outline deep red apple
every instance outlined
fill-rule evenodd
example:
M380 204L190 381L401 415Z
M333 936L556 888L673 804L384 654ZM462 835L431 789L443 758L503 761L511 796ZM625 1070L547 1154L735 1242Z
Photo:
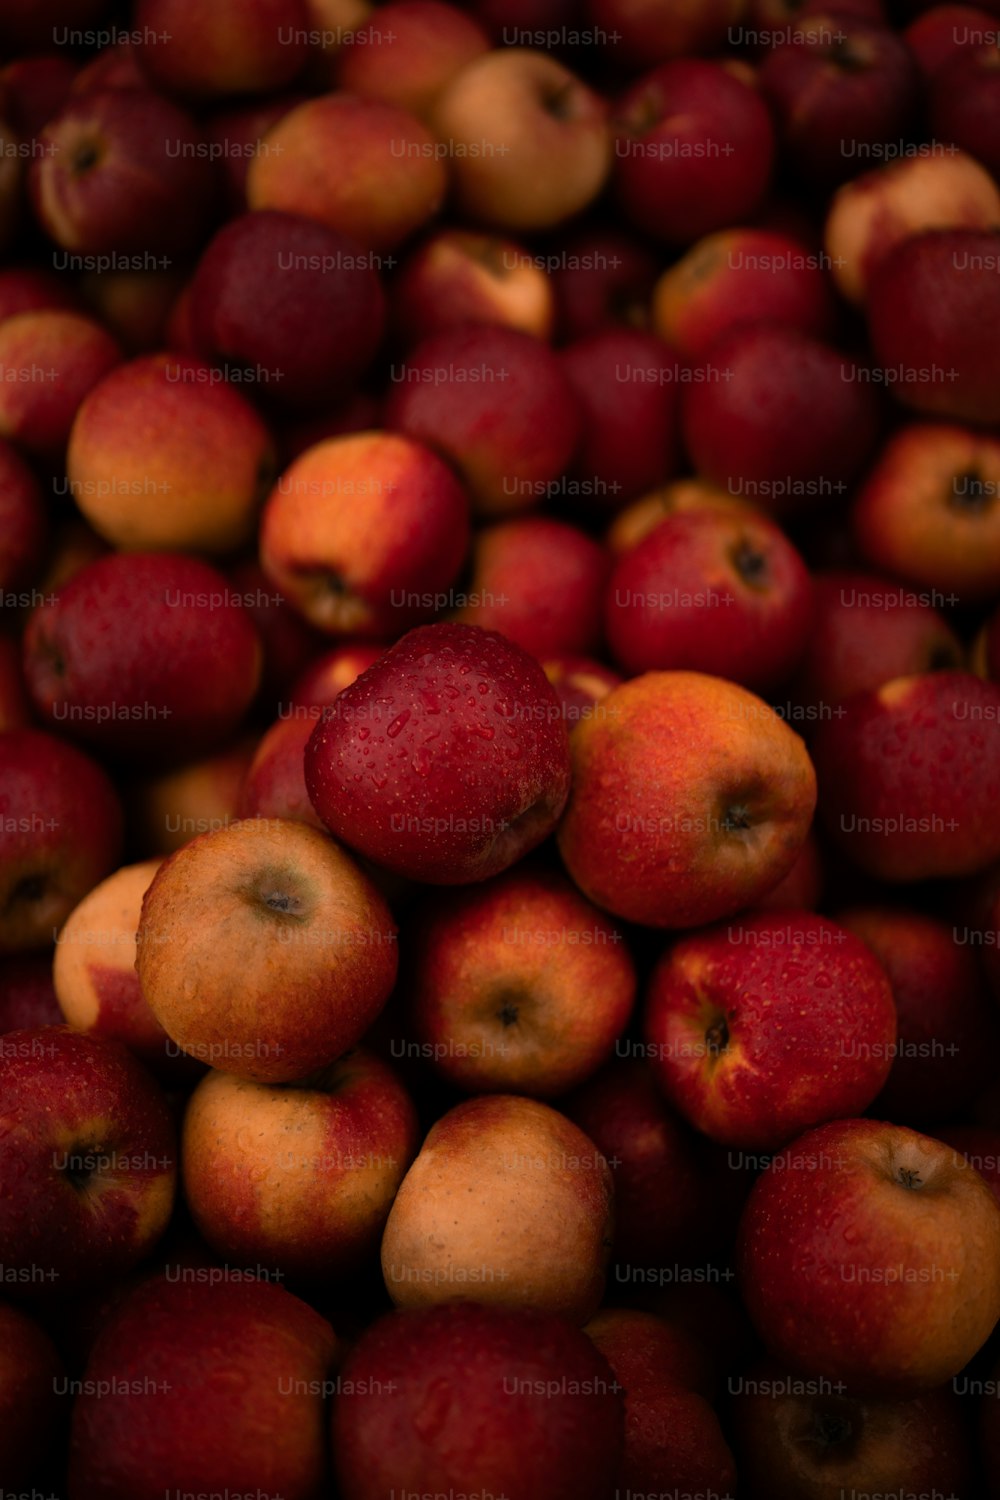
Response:
M993 23L992 42L963 53L944 66L931 80L929 108L930 123L934 138L961 148L977 159L996 177L1000 172L1000 33Z
M0 1468L6 1485L32 1486L47 1467L47 1461L58 1448L59 1426L62 1404L59 1399L64 1373L61 1359L49 1335L25 1313L5 1302L0 1302Z

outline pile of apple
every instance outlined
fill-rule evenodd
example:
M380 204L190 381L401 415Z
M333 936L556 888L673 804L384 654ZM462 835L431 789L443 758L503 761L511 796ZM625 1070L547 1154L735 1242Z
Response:
M1000 266L1000 0L931 6L904 0L132 0L2 0L0 36L0 1500L638 1500L980 1500L1000 1494Z

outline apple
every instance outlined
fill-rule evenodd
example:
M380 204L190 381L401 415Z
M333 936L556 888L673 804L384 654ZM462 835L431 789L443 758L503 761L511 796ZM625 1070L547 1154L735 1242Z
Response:
M136 47L128 40L123 40L116 44L109 40L109 44L103 47L87 62L76 70L70 93L77 94L114 88L149 89L149 81L139 65ZM121 32L110 33L108 34L122 36Z
M4 7L0 25L0 36L7 48L22 50L41 49L65 40L62 34L68 27L83 28L98 20L105 7L96 0L24 0L11 0Z
M581 655L598 648L601 637L601 601L608 572L608 557L602 546L577 527L551 517L527 516L480 529L472 546L470 578L456 617L462 623L495 629L540 660L563 653Z
M970 1492L973 1463L969 1430L957 1396L946 1388L914 1396L875 1398L851 1394L799 1378L772 1361L760 1361L738 1378L738 1390L730 1406L730 1427L742 1487L782 1500L808 1495L810 1500L836 1500L870 1494L944 1496Z
M823 893L825 872L823 856L814 830L810 829L794 864L786 876L753 904L754 912L778 911L790 908L802 911L814 911L820 906Z
M250 210L273 209L317 220L331 230L349 236L366 249L380 254L392 252L440 209L448 183L440 143L414 114L393 105L339 91L308 100L284 115L265 136L260 153L252 159L247 175L247 200ZM351 161L350 172L331 172L325 169L331 160Z
M491 517L537 506L549 494L557 492L582 434L582 414L577 396L557 356L538 340L508 327L458 326L424 340L410 352L405 363L390 366L391 389L385 404L385 426L438 451L460 474L476 512Z
M605 592L604 622L611 655L629 676L652 670L680 669L710 673L758 691L776 687L788 678L805 649L812 618L812 585L806 565L783 531L770 518L707 509L674 513L617 560Z
M377 661L385 649L382 645L359 642L350 642L318 655L293 681L287 708L287 716L316 719L322 716L322 710L334 702L341 691L352 684L360 674Z
M965 664L962 643L940 609L932 602L935 593L913 590L886 576L860 570L832 569L813 574L814 618L791 692L810 728L826 718L842 718L841 706L852 694L876 689L895 678L942 670L961 670Z
M367 1050L357 1047L300 1082L288 1085L258 1082L212 1070L193 1091L183 1119L182 1174L185 1198L200 1233L225 1262L273 1265L286 1274L316 1283L352 1271L377 1248L393 1198L421 1142L413 1103L389 1066Z
M654 332L678 352L693 359L704 357L713 341L743 323L762 320L787 326L818 339L830 335L834 319L833 303L826 277L828 261L791 236L768 229L723 229L702 238L660 276L653 293L652 318Z
M45 310L79 311L79 299L64 277L49 268L36 265L19 264L0 269L0 322L21 313Z
M431 126L449 161L452 197L461 216L493 228L516 233L552 229L586 208L602 189L611 167L611 145L605 101L552 55L523 47L505 47L490 51L466 64L439 94L429 116Z
M732 1495L736 1486L736 1468L719 1420L706 1397L695 1387L700 1350L684 1351L679 1331L654 1314L627 1308L610 1308L599 1313L584 1329L611 1367L625 1394L625 1442L616 1495L695 1493L706 1496Z
M28 55L11 59L0 71L0 83L4 98L4 118L22 142L33 142L47 122L57 115L68 99L77 73L77 63L64 55L43 53L35 56Z
M730 515L755 516L760 514L759 508L752 502L740 498L704 480L689 477L675 480L658 487L626 506L615 516L606 535L607 547L615 558L632 549L670 516L691 511L720 510Z
M62 1361L51 1339L41 1326L19 1309L3 1301L0 1305L0 1471L8 1485L28 1485L38 1478L51 1455L60 1426L61 1404L57 1395L64 1375Z
M79 507L96 531L119 550L170 550L226 554L251 539L260 499L270 487L274 458L271 435L249 401L209 364L191 357L161 353L127 361L97 383L76 413L67 454L68 486Z
M246 770L237 801L237 811L239 819L294 819L324 831L324 825L312 807L305 784L304 753L321 711L314 716L308 713L298 716L279 718L262 736Z
M384 300L372 255L343 234L297 214L261 211L231 217L202 252L191 287L191 328L200 353L224 367L261 367L277 375L273 398L298 410L328 403L338 391L348 391L371 362L382 335Z
M926 9L905 27L903 36L926 80L932 80L944 67L969 50L985 46L996 34L996 25L988 10L962 4L943 4Z
M892 1067L897 1035L896 1012L890 980L868 946L837 924L809 912L787 910L750 915L677 941L662 957L651 975L644 1021L653 1074L669 1103L698 1130L724 1145L770 1151L822 1121L862 1113L877 1095Z
M571 877L589 899L619 917L656 927L696 926L724 917L754 902L789 872L806 837L816 801L815 773L801 739L765 703L735 684L694 672L650 672L615 689L601 703L601 713L579 723L572 734L573 788L558 834L560 853Z
M39 571L48 534L46 510L40 484L29 466L10 443L0 438L0 599L7 603L7 596L18 591L21 586L32 581Z
M547 838L565 806L570 780L569 749L555 694L538 663L499 633L451 623L422 627L405 635L339 696L315 729L305 751L306 782L314 808L335 837L391 871L433 884L465 884L497 875Z
M551 1099L584 1082L606 1061L628 1022L636 994L635 967L621 932L589 903L559 874L520 866L494 879L451 895L444 907L437 895L426 900L413 921L408 988L412 1029L424 1055L433 1059L437 1073L464 1092L512 1092Z
M856 694L844 704L844 715L821 723L812 749L820 788L820 815L831 838L858 867L884 881L905 882L975 874L1000 858L1000 831L991 811L1000 792L1000 687L964 672L942 671L894 679L874 690Z
M610 224L568 229L561 234L555 253L547 260L548 272L556 303L557 330L561 343L583 338L610 327L648 327L650 298L660 271L659 259L636 236Z
M31 728L34 723L21 666L21 643L13 637L0 636L0 733L13 729ZM26 604L30 599L30 595L25 598Z
M122 842L122 813L117 794L106 774L82 752L54 736L32 729L13 729L0 736L0 955L47 947L74 906L118 864Z
M185 110L149 90L107 88L74 96L40 133L41 151L31 160L28 181L35 213L42 228L62 250L87 257L97 255L162 260L163 256L187 250L199 242L209 213L216 173L199 128Z
M1000 122L1000 32L993 21L988 44L964 51L935 74L930 84L929 118L934 137L966 150L995 176L1000 170L1000 148L996 142L997 127Z
M78 313L49 308L9 316L0 323L0 437L46 459L56 459L62 454L79 408L86 395L122 360L122 351L114 338L93 320Z
M0 1091L3 1129L0 1133L0 1165L7 1188L0 1202L0 1255L10 1293L34 1301L51 1303L124 1274L151 1252L170 1218L175 1192L175 1143L172 1116L160 1089L139 1062L121 1044L58 1027L9 1032L0 1039Z
M622 1448L622 1391L603 1357L584 1334L559 1317L527 1308L490 1306L474 1302L393 1312L367 1328L344 1362L333 1407L333 1453L339 1493L345 1500L379 1500L394 1494L505 1496L509 1500L604 1500L612 1491Z
M266 576L310 623L329 634L391 638L442 607L465 559L469 536L469 506L463 488L443 461L422 442L394 432L372 431L326 440L307 450L283 472L267 501L259 524L260 560Z
M211 156L218 160L225 187L226 207L232 216L241 215L246 207L246 181L250 163L256 156L269 153L270 149L264 138L273 126L309 96L300 91L289 90L248 101L238 102L213 112L204 125Z
M956 1149L970 1167L980 1174L990 1188L996 1200L1000 1206L1000 1130L986 1126L972 1125L945 1126L936 1131L936 1137Z
M877 163L897 154L910 126L918 96L919 76L915 63L903 40L886 25L846 15L835 6L794 20L780 46L770 48L759 70L760 86L777 119L779 141L801 179L822 187L838 184L857 173L857 162Z
M560 351L560 361L578 400L584 425L572 470L582 496L596 497L599 507L616 507L662 481L677 468L677 395L683 370L653 334L638 330L607 329L572 343Z
M775 145L774 130L768 108L756 88L721 62L684 58L664 63L632 83L615 105L614 189L626 218L644 232L668 244L685 246L711 232L744 220L761 207L770 182Z
M103 1493L107 1500L163 1500L164 1492L230 1491L282 1496L284 1500L312 1500L329 1485L323 1397L330 1388L337 1343L331 1326L314 1309L275 1284L224 1271L220 1281L201 1268L199 1280L179 1279L180 1266L135 1287L112 1311L99 1332L84 1373L85 1388L74 1404L69 1467L70 1493L81 1496Z
M745 0L684 0L666 7L655 0L588 0L587 13L594 24L597 42L606 47L612 42L614 55L622 57L632 68L695 55L716 53L733 40L735 22L740 21Z
M397 1306L414 1308L474 1298L480 1302L559 1315L573 1322L586 1323L600 1304L613 1230L613 1186L609 1167L592 1142L563 1115L541 1102L515 1095L493 1094L467 1100L443 1114L431 1128L392 1205L382 1241L382 1270L388 1292Z
M172 553L116 553L90 564L74 576L52 603L41 605L32 615L24 636L24 673L37 713L72 736L116 754L162 761L209 750L234 733L254 697L260 677L261 647L252 623L218 571L199 560Z
M140 849L149 856L173 854L197 834L225 826L236 818L241 788L256 747L256 739L252 736L234 742L213 753L168 770L138 777L129 788L129 827Z
M986 1183L945 1144L901 1126L864 1118L833 1121L803 1135L771 1162L754 1186L740 1226L738 1248L740 1283L745 1306L770 1354L799 1373L846 1383L850 1395L898 1396L932 1390L953 1378L986 1341L1000 1316L1000 1211Z
M275 713L287 694L288 684L296 679L324 648L325 638L310 626L268 580L255 557L244 557L226 567L225 572L238 602L249 616L260 640L262 651L261 678L256 705L265 714Z
M824 243L834 281L842 294L852 303L864 305L875 271L891 250L911 236L932 229L1000 230L1000 190L988 171L970 155L957 151L947 155L910 156L856 176L839 188L831 201L824 228Z
M682 409L682 429L685 446L699 475L739 497L753 500L780 514L809 511L844 494L870 456L879 429L879 407L864 367L832 346L786 326L764 322L739 326L712 343L701 367L702 377L685 387Z
M184 1052L239 1076L270 1083L297 1080L326 1065L358 1041L383 1006L397 975L396 928L377 889L330 838L299 821L254 819L235 823L198 836L164 862L146 893L137 936L137 970L142 991L159 1023Z
M308 14L303 0L219 0L207 11L192 7L183 0L138 0L132 11L137 40L138 62L153 84L164 92L208 99L272 91L290 83L302 69L308 54Z
M490 51L490 38L474 18L444 0L392 0L378 8L375 18L355 31L351 45L341 48L333 70L338 87L353 94L405 108L421 119L427 119L441 94L464 67Z
M542 660L543 671L556 692L562 716L570 727L582 718L588 718L601 711L599 705L612 689L620 685L624 678L601 663L590 658L560 655Z
M7 958L0 962L0 1033L63 1024L64 1019L57 999L53 981L53 962L51 954L47 952Z
M898 1041L889 1075L872 1106L874 1116L921 1128L958 1116L966 1102L983 1091L992 1079L991 1052L1000 1032L973 953L956 942L952 927L933 917L911 910L877 906L853 906L838 913L837 922L862 940L880 961L890 981L898 1019Z
M435 231L407 255L393 279L390 296L390 319L396 335L405 349L434 334L467 322L494 324L512 328L545 341L550 337L554 319L554 290L543 259L515 240L479 231L445 228ZM425 0L396 0L396 4L421 3Z
M909 236L881 261L872 277L867 305L869 339L876 359L883 367L894 396L909 409L959 422L992 423L1000 422L1000 306L1000 233L988 230L942 229Z

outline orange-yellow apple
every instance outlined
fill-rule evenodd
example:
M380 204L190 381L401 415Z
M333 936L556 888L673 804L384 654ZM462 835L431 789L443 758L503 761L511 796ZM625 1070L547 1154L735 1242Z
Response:
M429 118L436 135L449 158L455 204L462 215L495 228L516 232L550 229L584 209L599 194L611 167L611 142L605 102L557 59L545 52L507 47L493 50L462 68L438 98Z
M398 1307L418 1307L467 1299L556 1313L581 1324L594 1314L601 1300L613 1231L613 1190L609 1166L590 1140L562 1114L537 1101L514 1095L488 1095L465 1101L441 1116L429 1132L394 1201L383 1237L381 1259L386 1286Z
M191 1055L239 1076L271 1082L299 1079L328 1064L358 1041L381 1009L394 983L397 968L396 933L388 908L373 885L330 838L301 822L259 819L241 822L198 837L163 863L144 899L138 935L137 970L145 999L172 1040Z
M938 605L991 599L1000 589L1000 439L971 428L929 422L903 426L890 436L857 492L851 514L851 530L862 556L870 565L941 594L929 602Z
M912 234L940 228L1000 229L1000 190L984 166L957 149L952 153L911 156L851 179L838 190L829 207L823 233L831 273L841 293L854 304L864 304L874 270L896 245Z
M409 992L414 1033L442 1076L465 1092L515 1092L550 1099L583 1082L607 1059L628 1021L637 989L634 966L622 934L559 874L525 869L523 864L492 881L454 893L443 905L439 896L428 899L414 920L409 975Z
M41 309L8 317L0 323L0 435L33 453L52 458L62 454L79 408L85 397L123 358L117 342L96 321L75 312L55 309Z
M890 1073L897 1037L897 1019L892 987L880 962L865 943L839 925L811 912L787 910L748 916L679 940L659 961L650 980L644 1026L654 1075L669 1102L696 1128L723 1145L770 1151L823 1121L859 1114L872 1103Z
M76 414L66 459L70 491L95 530L119 550L183 550L213 553L230 551L252 538L260 499L269 489L273 471L273 448L269 432L249 401L212 366L193 358L163 353L141 357L120 366L93 389Z
M23 1486L34 1483L42 1473L57 1446L57 1435L61 1404L57 1395L64 1367L55 1346L41 1326L19 1309L0 1301L0 1469L6 1485Z
M271 1265L294 1277L321 1282L355 1269L377 1247L393 1198L418 1149L420 1138L414 1105L389 1066L364 1048L357 1048L293 1085L266 1084L212 1070L194 1091L185 1112L182 1145L182 1178L186 1202L204 1239L225 1262Z
M260 525L260 561L269 579L312 624L331 634L393 637L439 610L464 561L469 536L468 501L460 484L442 459L421 443L394 433L375 431L326 440L307 450L282 474L267 500Z
M601 713L579 723L572 732L573 786L558 834L560 851L569 874L588 898L618 916L655 927L695 926L726 916L755 901L789 872L804 842L816 803L816 777L801 738L761 700L733 683L693 672L652 672L621 685L601 701Z
M950 1146L906 1128L867 1118L828 1123L800 1137L770 1163L753 1188L740 1227L738 1246L740 1282L746 1309L771 1354L800 1373L846 1383L852 1394L894 1395L933 1389L952 1379L984 1344L1000 1317L1000 1211L987 1184Z
M316 219L331 229L345 233L372 252L391 252L437 212L444 198L448 181L441 146L418 117L399 107L345 93L330 93L307 101L283 116L264 138L264 149L251 162L247 176L247 201L251 210L274 209ZM333 159L343 164L335 173L326 168Z
M155 1081L122 1045L105 1039L78 1034L63 1026L6 1033L0 1047L0 1172L6 1188L0 1200L0 1259L12 1294L49 1303L121 1276L149 1254L170 1219L175 1189L175 1135L170 1108Z
M481 232L445 227L434 233L408 255L393 279L390 296L390 314L393 330L406 348L435 333L463 322L497 323L546 340L551 336L554 318L554 292L542 260L516 241Z
M341 49L334 69L338 87L353 94L401 107L425 119L444 88L465 65L491 50L489 38L472 16L443 0L393 0L379 7L373 18L353 33L351 44Z
M151 777L146 776L131 784L129 800L129 825L139 849L148 856L172 854L197 835L224 826L236 818L241 787L256 747L256 739L241 739L211 755Z

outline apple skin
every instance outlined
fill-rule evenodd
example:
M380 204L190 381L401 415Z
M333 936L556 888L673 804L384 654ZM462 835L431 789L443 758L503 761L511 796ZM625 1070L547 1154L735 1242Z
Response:
M436 611L438 598L446 599L464 561L469 541L469 505L461 484L440 457L419 441L392 432L371 431L330 439L307 450L286 469L270 493L261 518L259 538L261 566L268 578L311 624L328 634L391 638Z
M712 343L701 368L706 377L686 387L682 402L682 432L685 445L698 475L738 497L750 499L779 514L810 511L843 495L869 457L879 430L879 406L870 385L859 378L860 366L831 346L788 327L764 322L739 326Z
M48 947L73 907L120 862L124 819L117 793L104 771L85 754L58 738L35 729L12 729L0 737L0 956Z
M255 706L266 716L277 712L287 697L289 683L294 681L326 646L325 637L310 626L268 580L255 557L245 557L223 569L238 601L253 623L262 647L261 679Z
M46 509L40 485L34 474L14 446L0 438L0 596L5 595L32 581L39 571L48 537L48 527Z
M890 1396L933 1390L957 1374L988 1338L1000 1316L1000 1211L987 1184L945 1144L903 1127L865 1118L830 1122L802 1136L766 1169L753 1187L740 1227L737 1250L741 1292L751 1320L772 1355L796 1371L846 1383L848 1394Z
M605 631L612 656L629 677L647 671L680 669L710 673L759 692L781 685L792 673L808 641L813 609L811 578L804 562L782 530L767 517L706 510L674 513L617 560L604 595Z
M994 1077L989 1058L1000 1037L994 1006L989 1003L973 951L956 943L952 926L922 913L883 906L857 906L838 913L837 922L865 942L883 965L892 987L899 1025L898 1055L894 1055L889 1076L870 1109L874 1116L925 1129L959 1115L968 1101L981 1093Z
M147 89L149 85L146 77L140 68L137 58L137 49L127 40L117 45L110 44L99 50L91 59L76 71L71 90L72 95L115 88Z
M87 254L172 254L188 250L201 240L215 185L215 170L198 127L185 111L150 90L108 88L73 96L62 111L46 124L39 138L42 149L29 165L28 182L36 217L44 230L64 251Z
M390 4L380 6L374 19L356 32L352 44L341 49L333 68L337 87L357 96L371 98L409 110L419 118L427 119L441 93L462 68L490 51L490 40L484 29L469 14L442 0L391 0Z
M260 152L251 161L247 175L247 206L252 210L270 209L303 215L347 236L378 255L389 254L439 211L448 182L438 143L417 116L395 106L345 93L330 93L308 100L288 112L267 133ZM329 173L325 164L335 159L351 160L351 172Z
M17 1308L5 1302L0 1304L0 1469L7 1485L26 1485L38 1478L52 1452L59 1427L61 1407L56 1390L64 1373L62 1361L49 1335L31 1318Z
M147 1256L168 1224L175 1196L175 1132L170 1109L156 1082L121 1044L58 1027L8 1032L0 1041L0 1076L3 1130L0 1134L0 1165L8 1188L0 1204L0 1255L12 1295L47 1304L119 1277Z
M991 176L972 156L958 151L946 156L907 157L853 178L836 191L828 210L824 230L824 242L833 279L843 295L853 304L864 305L876 269L889 252L911 235L938 228L966 228L984 230L1000 228L1000 190Z
M217 157L221 154L219 166L225 185L226 207L232 216L242 215L246 208L246 183L250 162L260 153L267 150L263 140L270 129L295 107L304 102L308 95L299 91L285 91L248 102L237 103L213 112L204 125L210 148L215 145Z
M566 230L558 239L558 253L549 275L556 302L556 330L559 343L566 343L613 327L648 327L650 298L660 270L659 260L639 238L613 224L597 224Z
M309 21L303 0L221 0L206 11L192 7L183 0L137 0L133 13L133 24L139 38L137 55L140 66L155 87L168 94L180 94L203 100L277 90L292 81L305 63L308 49L303 36Z
M953 1125L940 1128L936 1133L936 1138L955 1148L963 1158L986 1182L1000 1207L1000 1129L977 1125Z
M434 232L408 254L393 279L390 297L391 323L397 338L405 350L427 337L466 322L504 325L546 341L552 334L554 318L554 289L543 260L516 241L493 234L445 227Z
M601 602L610 564L605 550L578 527L550 517L529 516L504 522L479 530L472 547L471 576L455 618L465 624L496 630L540 660L561 654L584 655L599 648L602 636Z
M498 230L519 233L552 229L577 214L597 198L611 167L611 145L605 100L554 57L545 52L506 46L489 51L460 70L438 97L429 119L436 137L450 153L451 196L461 217Z
M579 723L572 733L573 791L558 833L560 852L570 876L591 901L625 920L666 928L703 925L750 905L789 872L804 841L816 802L815 774L801 739L761 700L730 682L696 673L648 673L617 688L601 702L601 713Z
M417 1307L464 1300L471 1294L484 1303L553 1313L583 1324L600 1305L613 1232L613 1185L609 1166L590 1140L563 1115L541 1102L514 1095L492 1094L467 1100L442 1115L431 1128L392 1205L382 1242L381 1259L386 1288L397 1306ZM461 1218L455 1218L457 1200L464 1206Z
M942 613L932 605L929 598L889 577L870 572L843 569L813 573L814 608L813 623L791 692L812 724L830 717L844 717L838 709L852 694L876 689L895 678L942 670L961 670L965 664L962 643Z
M64 55L44 54L33 56L23 56L10 60L0 71L0 88L3 104L2 115L22 143L33 143L44 126L57 115L68 100L77 71L77 62Z
M821 904L824 882L824 870L823 859L815 832L811 828L794 864L785 878L752 905L755 912L774 911L790 908L814 912Z
M63 1024L64 1018L59 1006L53 981L53 960L49 952L4 959L0 965L0 1033Z
M688 58L667 62L636 80L614 106L615 143L614 188L626 220L661 242L685 246L713 231L747 219L762 205L770 181L775 145L774 129L768 109L756 88L721 63Z
M414 921L408 989L413 1034L434 1059L435 1071L464 1092L510 1092L551 1099L584 1082L610 1055L629 1018L636 995L635 967L621 933L558 873L526 869L523 864L491 881L449 895L445 905L437 894L426 901Z
M625 1393L625 1446L617 1481L617 1494L666 1494L732 1495L736 1488L736 1468L719 1420L705 1396L696 1388L700 1351L696 1346L687 1356L693 1362L685 1367L682 1332L654 1314L623 1307L601 1311L584 1329L607 1360Z
M623 678L617 673L593 659L564 655L546 658L542 663L546 676L556 692L562 716L570 728L582 718L588 718L599 712L599 705L612 689L621 685Z
M637 545L664 520L678 512L721 510L731 515L760 515L760 509L755 504L732 495L707 481L689 477L674 480L653 490L628 505L615 516L606 533L606 545L616 559Z
M869 1398L815 1388L773 1361L755 1363L741 1378L741 1388L729 1407L729 1428L737 1457L741 1494L773 1500L843 1500L844 1496L878 1493L943 1495L971 1493L973 1462L968 1425L957 1396L947 1388L905 1398Z
M787 910L752 915L680 940L662 956L649 981L644 1028L653 1053L652 1072L669 1103L697 1129L723 1145L771 1151L823 1121L860 1114L872 1103L890 1073L897 1036L896 1008L885 970L866 944L839 925L812 913Z
M378 890L329 837L297 821L246 820L197 837L164 862L145 895L137 938L137 970L142 991L156 1018L183 1051L237 1075L266 1083L298 1080L333 1061L361 1038L381 1009L396 979L396 929Z
M351 1271L377 1248L392 1200L421 1143L416 1113L409 1096L389 1066L364 1048L355 1048L292 1088L255 1082L212 1070L195 1090L188 1103L183 1126L182 1171L185 1199L202 1236L224 1261L279 1267L287 1275L320 1284Z
M0 269L0 322L21 313L46 310L80 311L79 298L63 277L53 271L41 266L20 264Z
M497 632L451 623L425 626L406 634L340 695L314 731L305 754L306 783L313 806L334 836L385 868L432 884L461 885L498 874L539 844L552 831L566 803L570 780L569 748L555 693L537 662Z
M873 275L867 305L868 335L876 360L892 374L891 392L901 404L925 414L961 422L1000 423L1000 280L996 269L1000 261L1000 233L982 230L942 229L908 237L883 259Z
M197 834L226 825L236 817L241 786L257 746L253 736L240 739L214 753L164 772L138 779L132 783L128 799L129 827L139 847L151 856L173 854Z
M87 395L122 360L122 351L115 339L94 320L72 311L41 309L8 317L0 325L0 366L6 374L0 393L0 436L33 454L52 460L62 456L78 409Z
M308 715L280 718L264 733L247 768L239 792L236 811L239 819L276 818L301 821L321 831L326 829L309 800L304 771L304 753L318 716Z
M340 692L353 683L361 673L374 664L384 652L385 647L378 643L350 642L320 654L294 678L288 703L289 716L310 718L314 720L322 716L322 710L334 702Z
M990 24L991 43L973 50L963 51L936 74L930 84L929 117L934 139L945 141L968 152L996 177L1000 170L1000 146L995 138L1000 121L1000 99L998 30L994 22Z
M992 813L1000 793L1000 687L963 672L944 671L891 680L878 689L853 696L845 703L843 716L821 723L812 749L820 788L820 813L828 833L853 862L880 879L898 883L975 874L1000 858L1000 832Z
M386 399L384 425L438 451L456 469L467 487L474 510L489 517L534 507L554 489L571 462L582 432L582 415L576 395L556 355L536 339L512 329L486 325L457 327L423 341L411 351L404 366L391 366L390 378L394 384Z
M260 500L270 487L274 460L273 442L266 426L248 400L207 363L187 356L164 353L143 356L120 365L94 387L76 413L67 455L69 489L92 528L120 551L169 550L227 554L253 537Z
M373 359L384 329L385 301L371 255L351 239L314 220L287 213L260 211L231 218L202 251L191 287L191 325L199 354L225 367L228 362L261 367L279 376L272 398L299 411L328 404L341 392L349 392Z
M658 336L684 355L694 358L703 357L714 340L743 322L764 320L784 324L819 339L830 335L834 322L834 308L822 257L791 236L770 229L722 229L699 240L679 261L662 273L654 290L652 306L653 327Z
M261 670L261 646L249 615L234 600L223 574L197 559L169 553L127 553L102 558L77 573L53 602L34 610L24 636L24 672L36 711L64 733L117 755L158 761L209 751L234 732L255 697Z
M607 329L572 343L560 351L559 359L577 397L584 423L572 470L585 496L594 494L598 508L614 508L661 482L678 467L678 391L681 372L675 358L652 333L630 329Z
M390 1313L368 1328L346 1358L333 1408L333 1461L343 1500L382 1500L392 1493L472 1494L516 1500L604 1500L612 1491L623 1444L622 1392L607 1364L587 1336L559 1317L523 1308L497 1307L468 1303Z
M793 21L790 38L770 49L759 70L759 84L777 119L779 141L799 176L813 186L830 187L856 174L858 161L883 160L887 143L894 145L907 134L918 98L919 76L915 63L903 40L885 25L847 16L833 7Z
M663 5L654 0L588 0L587 13L595 28L607 32L615 53L634 68L700 54L715 54L726 45L734 23L740 20L745 0L682 0L679 4Z
M332 1328L315 1310L277 1285L253 1279L210 1281L191 1281L155 1276L125 1296L101 1327L84 1374L90 1388L74 1403L69 1471L70 1493L81 1497L101 1494L104 1500L163 1500L164 1491L257 1491L291 1500L314 1500L328 1485L323 1394L331 1377L337 1345Z
M943 4L926 9L905 27L903 36L925 79L932 80L943 68L970 49L984 44L984 31L995 35L996 29L993 18L987 10L961 4Z

